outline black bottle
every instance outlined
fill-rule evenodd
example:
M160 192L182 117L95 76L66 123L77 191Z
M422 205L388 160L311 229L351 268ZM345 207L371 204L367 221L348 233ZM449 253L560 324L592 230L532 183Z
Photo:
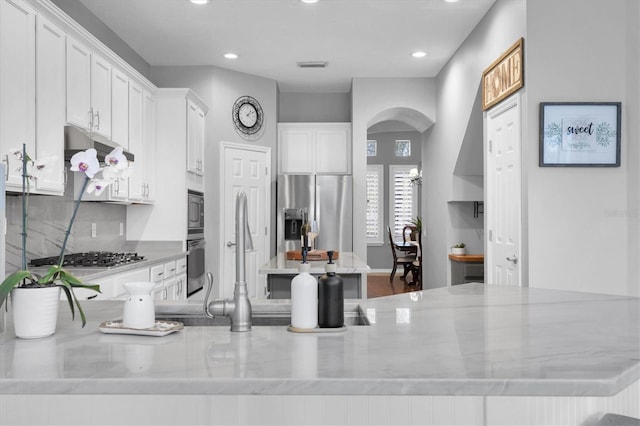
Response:
M334 252L328 250L329 261L325 268L327 273L321 277L318 282L318 326L321 328L338 328L344 326L344 294L342 278L336 274L336 266L332 259Z

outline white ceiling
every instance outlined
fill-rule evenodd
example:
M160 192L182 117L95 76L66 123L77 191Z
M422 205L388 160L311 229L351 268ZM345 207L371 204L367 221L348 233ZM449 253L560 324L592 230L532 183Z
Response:
M321 0L315 4L305 4L298 0L213 0L206 6L195 6L187 0L79 0L152 66L183 65L212 65L277 80L281 92L350 92L352 77L435 77L444 65L496 0L461 0L457 3L447 3L442 0ZM326 69L298 69L295 63L300 61L328 61ZM410 53L416 50L425 50L429 54L423 59L411 58ZM239 58L230 62L222 56L227 52L237 53Z

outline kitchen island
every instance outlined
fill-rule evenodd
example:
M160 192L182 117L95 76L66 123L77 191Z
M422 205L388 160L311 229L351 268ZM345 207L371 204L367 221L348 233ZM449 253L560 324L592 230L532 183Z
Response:
M294 276L298 273L298 269L301 262L296 260L287 260L286 253L281 253L272 258L258 269L258 273L266 276L266 283L267 293L270 299L290 299L290 283ZM338 258L334 262L336 265L336 273L343 278L345 298L354 299L367 299L366 276L370 269L368 265L356 255L351 252L340 252ZM309 261L311 274L318 277L324 274L327 261Z
M96 328L101 321L121 318L122 301L88 301L84 303L90 322L85 328L69 320L68 309L61 309L57 333L50 338L32 341L16 340L11 330L0 336L0 424L39 424L43 423L112 424L405 424L588 424L606 411L640 418L640 302L639 298L538 289L466 284L355 302L367 313L371 326L349 326L345 332L321 334L294 334L282 326L256 326L248 333L231 333L227 327L190 327L164 337L151 337L101 334ZM159 304L157 311L199 309L195 302L174 307ZM256 301L253 306L283 304L287 301Z

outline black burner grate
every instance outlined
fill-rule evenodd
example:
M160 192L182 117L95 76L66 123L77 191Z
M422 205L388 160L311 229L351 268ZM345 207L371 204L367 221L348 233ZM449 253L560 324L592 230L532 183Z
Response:
M62 267L111 267L144 260L144 256L137 255L139 253L123 252L85 252L81 253L74 253L65 255ZM56 256L52 257L48 257L35 259L30 260L30 265L35 267L53 265L57 264L60 259Z

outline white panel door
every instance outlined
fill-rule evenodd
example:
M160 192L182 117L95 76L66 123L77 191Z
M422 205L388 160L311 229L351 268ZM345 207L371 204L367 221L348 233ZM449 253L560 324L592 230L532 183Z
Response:
M38 14L36 33L36 90L37 94L36 113L36 155L39 160L46 162L46 166L36 180L36 187L38 191L60 195L64 192L64 127L66 123L66 61L65 57L66 45L66 36L63 31Z
M521 177L521 117L518 95L504 101L487 112L485 116L488 149L487 164L487 208L485 212L489 236L487 246L487 283L520 286L521 282Z
M13 149L21 149L24 142L28 155L35 156L35 20L36 12L27 3L20 0L0 0L0 153L2 160L8 165L5 171L7 189L21 190L22 181L21 174L21 163L19 158L8 153Z
M223 185L222 198L220 202L223 212L222 228L221 233L223 240L221 269L220 296L226 298L233 297L233 288L236 281L235 270L235 259L236 245L235 230L236 196L241 190L247 194L248 221L254 246L254 251L246 253L245 260L246 264L245 273L249 298L264 297L264 283L258 281L258 268L269 260L270 194L271 177L270 166L270 149L265 147L258 147L223 143L223 151L221 169Z

